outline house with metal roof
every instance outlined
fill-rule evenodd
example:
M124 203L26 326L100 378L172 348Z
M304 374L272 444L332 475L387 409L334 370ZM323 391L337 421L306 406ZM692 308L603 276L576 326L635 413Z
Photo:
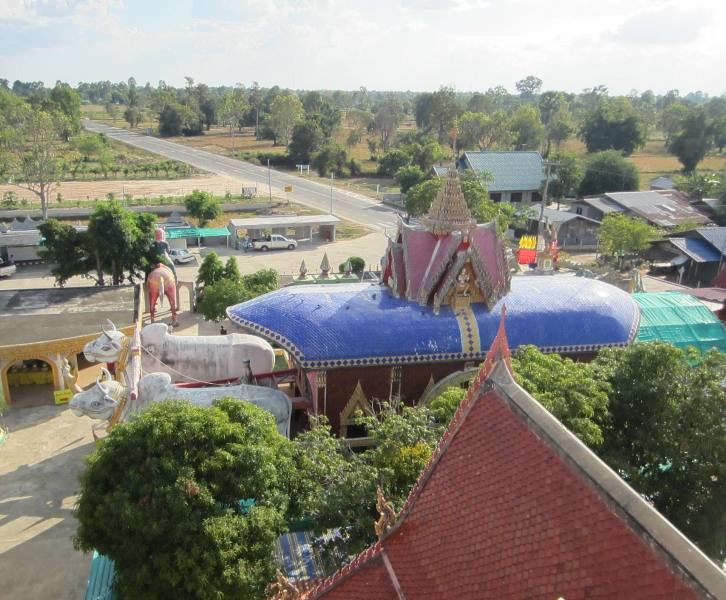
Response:
M677 191L652 191L612 192L596 196L590 196L574 201L571 206L571 211L600 221L608 214L620 213L630 217L640 219L655 227L667 229L684 224L707 224L711 223L709 218L690 204L686 197Z
M649 180L649 186L651 190L672 190L676 189L675 184L671 176L662 175Z
M511 367L503 314L491 351L400 511L396 512L379 491L377 508L381 516L376 524L377 541L328 578L303 584L283 580L273 590L272 600L437 600L441 599L488 600L523 598L540 600L600 598L604 600L677 598L683 600L726 598L726 574L515 381Z
M471 169L478 173L490 176L487 185L492 200L516 203L528 203L541 201L540 189L545 178L543 158L538 151L468 151L463 154L459 160L458 165L460 169Z
M726 256L726 227L702 227L670 235L667 239L654 242L653 247L668 254L667 258L684 269L679 282L691 285L708 286L712 284Z
M597 235L601 222L577 213L545 207L542 211L542 218L550 225L554 225L557 235L558 247L564 250L593 250L597 248L598 240ZM528 233L535 235L538 231L540 214L537 212L528 218Z

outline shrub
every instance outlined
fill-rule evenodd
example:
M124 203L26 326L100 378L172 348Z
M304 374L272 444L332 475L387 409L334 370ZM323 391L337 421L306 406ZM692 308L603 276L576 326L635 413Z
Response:
M339 273L344 273L345 271L346 262L350 261L352 273L359 275L365 270L365 262L362 258L355 256L351 256L344 262L340 263L339 268Z

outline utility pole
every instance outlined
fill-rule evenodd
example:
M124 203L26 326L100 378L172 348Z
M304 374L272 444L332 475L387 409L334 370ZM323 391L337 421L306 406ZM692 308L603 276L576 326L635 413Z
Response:
M331 173L330 196L330 213L332 216L333 212L333 187L334 173L335 172Z
M271 175L270 160L268 157L267 161L268 171L268 185L269 199L270 203L272 202L271 185Z

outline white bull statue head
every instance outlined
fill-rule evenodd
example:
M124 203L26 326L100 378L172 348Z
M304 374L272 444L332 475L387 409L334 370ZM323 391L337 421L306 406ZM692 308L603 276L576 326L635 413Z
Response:
M69 407L76 416L87 416L96 420L110 420L119 405L121 397L125 392L124 386L113 379L111 375L106 369L102 369L103 379L99 378L91 389L75 394L69 403Z
M110 329L102 328L103 334L96 339L88 343L84 346L83 352L87 360L91 362L105 362L109 363L117 361L120 355L123 346L122 343L125 334L117 329L114 323L107 319Z

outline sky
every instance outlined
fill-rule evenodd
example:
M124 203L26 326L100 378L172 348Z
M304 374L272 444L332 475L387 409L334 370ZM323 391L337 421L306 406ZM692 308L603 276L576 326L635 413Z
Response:
M554 89L577 92L603 83L614 95L650 89L659 94L677 88L684 94L698 89L714 96L726 93L726 0L449 0L0 0L0 78L41 81L52 86L57 79L68 82L135 79L140 83L183 85L185 75L210 85L259 84L300 89L348 89L433 91L443 84L461 91L482 91L499 84L513 92L515 82L531 74L543 79L543 90Z

